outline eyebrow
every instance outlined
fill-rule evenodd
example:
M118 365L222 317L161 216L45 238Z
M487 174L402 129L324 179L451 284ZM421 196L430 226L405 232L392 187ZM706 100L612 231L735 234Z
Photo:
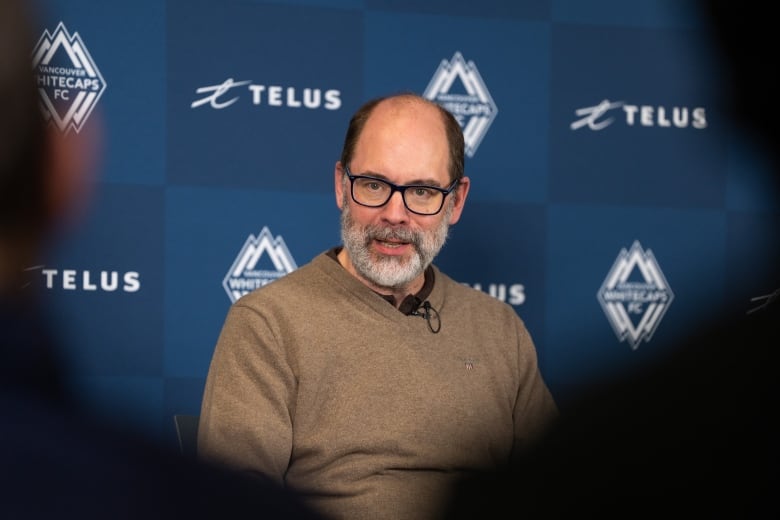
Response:
M402 184L399 184L391 180L385 175L381 173L372 171L365 171L367 172L357 173L351 172L355 175L360 175L374 177L378 179L384 180L393 184L400 186L425 186L442 187L438 181L434 179L416 179L410 182Z

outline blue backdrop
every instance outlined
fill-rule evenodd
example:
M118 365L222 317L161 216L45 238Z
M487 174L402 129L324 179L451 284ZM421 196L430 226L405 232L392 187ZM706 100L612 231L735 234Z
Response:
M441 102L459 116L467 135L466 173L473 181L467 208L436 263L455 278L510 303L527 323L539 350L542 370L562 408L588 384L631 365L647 363L701 323L709 311L726 303L741 305L779 285L764 275L774 256L780 203L767 195L767 165L725 117L717 69L700 22L688 2L657 0L484 0L480 2L376 0L139 0L131 3L82 0L46 0L34 57L44 107L62 132L81 132L102 120L105 150L86 224L51 254L40 277L66 338L73 382L94 411L166 442L174 441L173 413L198 413L207 369L222 322L238 288L258 286L301 265L340 240L332 176L350 114L367 98L408 89Z

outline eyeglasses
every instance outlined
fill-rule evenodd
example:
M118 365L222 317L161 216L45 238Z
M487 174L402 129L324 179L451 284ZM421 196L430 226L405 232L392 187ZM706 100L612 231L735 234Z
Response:
M344 171L351 182L351 196L356 203L368 207L380 207L386 204L396 191L400 191L405 206L410 212L421 215L435 215L441 211L446 196L452 192L458 184L457 179L446 189L438 187L425 185L397 185L382 179L361 175L353 175L347 166L344 166Z

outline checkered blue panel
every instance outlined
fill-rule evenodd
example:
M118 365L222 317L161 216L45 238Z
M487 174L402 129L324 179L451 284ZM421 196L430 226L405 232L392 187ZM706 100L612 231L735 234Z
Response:
M339 241L338 214L333 194L333 172L349 116L365 99L407 89L443 103L460 119L467 141L466 173L473 180L469 202L437 263L454 278L510 303L524 319L538 346L542 371L563 405L584 385L665 352L715 307L748 301L779 282L762 277L775 257L780 204L768 194L767 164L725 119L715 66L695 15L678 2L589 0L480 1L301 0L297 1L182 0L95 3L87 0L45 0L34 61L45 109L63 132L101 131L104 151L86 224L55 249L39 276L68 342L66 351L73 381L97 412L173 443L173 413L197 413L209 361L228 306L239 295L295 268Z

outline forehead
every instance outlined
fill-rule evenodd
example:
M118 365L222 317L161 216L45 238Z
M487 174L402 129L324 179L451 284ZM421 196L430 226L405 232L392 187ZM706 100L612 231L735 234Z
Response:
M425 174L425 177L443 182L448 178L449 151L445 127L440 113L437 108L417 100L391 99L377 105L366 122L356 144L353 162L360 171L371 171L389 176L400 176L406 179Z

